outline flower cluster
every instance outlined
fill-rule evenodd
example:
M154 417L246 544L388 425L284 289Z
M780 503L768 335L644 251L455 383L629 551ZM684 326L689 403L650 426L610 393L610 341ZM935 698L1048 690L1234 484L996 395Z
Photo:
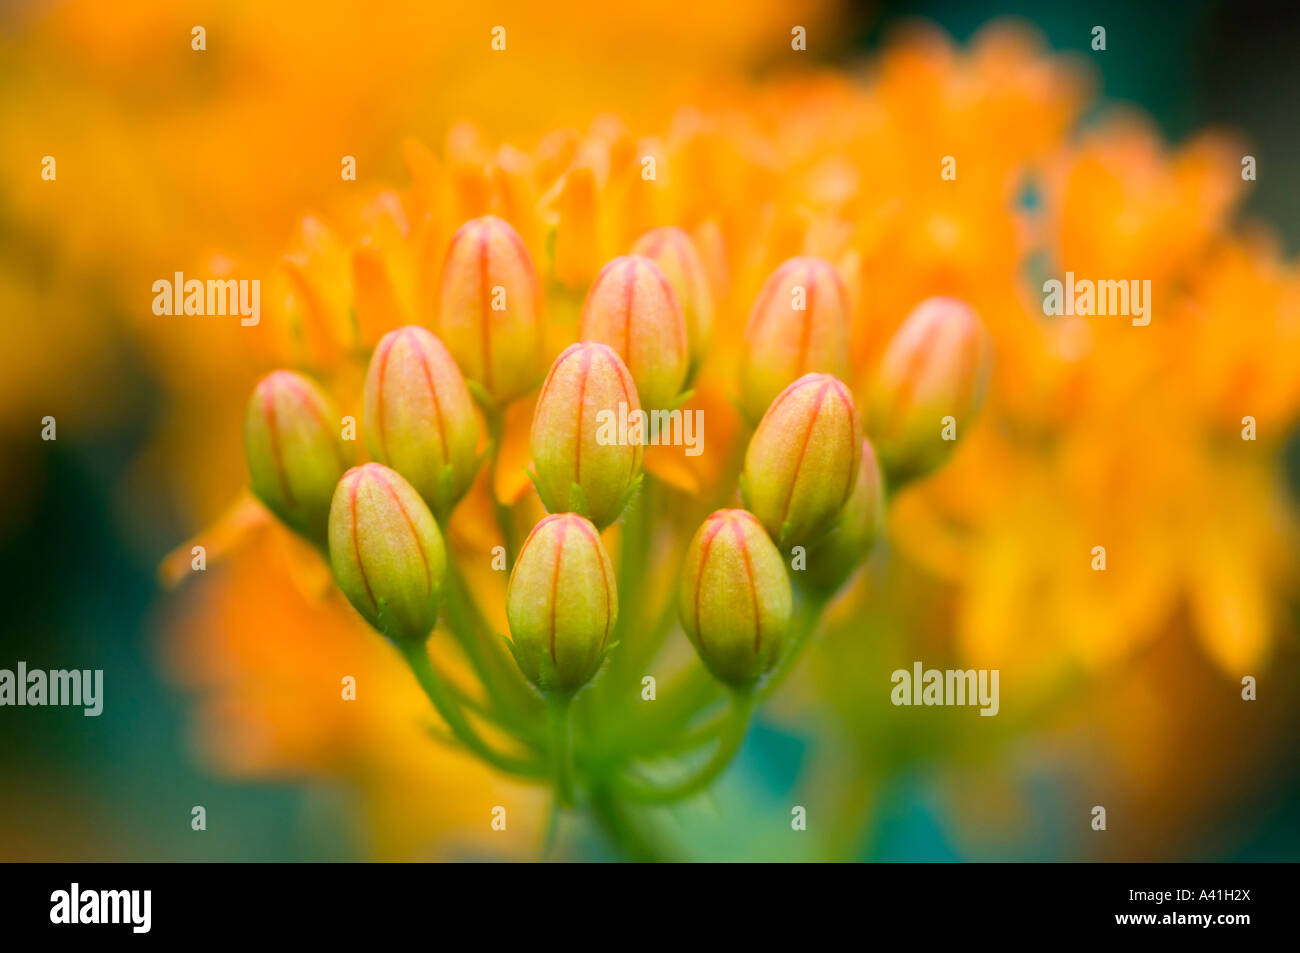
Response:
M658 802L686 797L710 783L735 753L753 704L790 670L827 600L866 556L882 525L886 476L901 481L936 466L953 443L942 435L945 417L973 421L989 370L983 328L970 306L950 298L922 301L890 344L872 390L870 439L845 376L850 318L844 282L833 264L816 257L797 257L777 267L750 311L736 398L755 423L737 480L744 508L718 508L696 529L681 559L676 602L679 621L709 675L733 694L731 712L716 731L714 755L671 784L650 784L639 772L642 761L678 750L699 705L676 703L674 723L650 725L649 738L572 735L574 700L597 722L616 717L640 675L606 656L648 659L659 608L633 596L661 514L647 506L656 478L643 472L644 440L599 440L601 415L645 409L670 421L709 348L710 303L700 252L684 230L653 229L598 271L581 308L577 340L557 354L532 403L531 478L548 513L515 549L509 505L498 506L508 584L504 600L514 674L491 661L496 641L461 579L467 554L448 553L444 529L484 461L495 474L503 465L501 440L509 408L538 384L542 313L535 264L514 227L497 216L483 216L461 226L450 242L436 284L436 332L411 324L385 333L372 348L363 391L364 442L374 460L352 468L330 397L300 373L278 369L256 384L246 415L247 462L253 492L285 525L326 553L336 584L359 614L401 651L456 741L504 771L553 778L560 803L621 797ZM472 663L482 700L460 698L424 648L441 614ZM618 523L621 534L617 569L602 536ZM486 737L477 720L506 731L509 750ZM612 688L580 695L606 669Z
M583 635L607 660L572 704L572 750L586 799L613 828L609 793L634 787L666 757L678 775L705 747L732 740L710 710L740 678L682 603L683 566L715 572L689 544L743 505L779 554L792 591L784 660L796 658L812 607L838 593L821 618L822 652L806 671L845 733L862 741L854 769L874 778L894 769L863 675L931 645L965 665L999 667L1045 704L1077 699L1079 679L1143 657L1158 644L1204 654L1215 664L1205 677L1235 679L1266 665L1287 624L1283 595L1294 581L1296 513L1278 477L1278 459L1300 415L1300 278L1265 232L1234 223L1241 151L1208 134L1169 148L1140 117L1104 117L1076 132L1088 101L1083 74L1018 27L992 26L963 48L928 30L890 41L868 75L804 73L760 88L716 86L663 121L634 112L531 140L454 124L435 148L405 147L410 188L369 193L360 212L307 217L267 279L264 320L236 349L160 343L190 416L170 432L187 504L213 515L231 495L222 426L260 371L290 366L319 380L341 413L359 420L370 458L402 475L435 517L447 555L436 634L427 644L443 683L493 757L541 777L548 755L547 711L516 620L534 619L518 587L508 610L507 573L538 538L522 543L547 514L575 514L596 530L614 573L608 633ZM375 772L387 780L368 790L386 845L405 857L410 829L443 823L399 794L418 770L427 790L464 777L453 824L479 810L493 781L464 758L415 759L411 745L388 744L422 702L380 640L360 640L320 562L244 503L193 542L232 553L223 575L210 574L173 628L180 671L201 695L210 749L233 771ZM1042 313L1041 278L1079 275L1151 278L1157 315L1148 327ZM1130 784L1164 805L1191 762L1174 754L1183 721L1150 717L1151 701L1114 706L1115 749L1145 768ZM708 435L701 456L598 438L592 422L606 408L703 412ZM333 483L357 460L347 440L336 462L253 477L253 490L297 535L328 551L328 519L313 531L276 498L286 485ZM801 437L844 439L849 413L839 387L805 384L765 422L771 404L804 374L829 374L851 395L862 439L853 491L841 456L792 467ZM381 685L386 706L357 728L329 691L339 672L362 669ZM744 604L726 621L751 637L780 601ZM395 328L391 367L424 362L379 388L375 356ZM1187 676L1175 667L1152 667L1149 680L1172 698ZM469 392L469 412L427 335L437 335ZM638 259L657 265L675 295L686 346L661 284ZM847 583L878 535L887 533L870 572ZM170 578L189 577L190 543L167 564ZM381 390L415 378L399 395L375 401L364 384ZM1109 550L1109 571L1088 564L1097 545ZM1242 440L1243 416L1258 421L1258 441ZM815 405L829 416L811 423L794 412ZM583 612L605 611L598 585Z

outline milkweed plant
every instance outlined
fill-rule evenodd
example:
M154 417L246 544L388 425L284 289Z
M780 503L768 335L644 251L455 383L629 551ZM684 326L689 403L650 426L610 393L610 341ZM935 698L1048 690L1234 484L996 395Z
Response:
M667 503L645 467L646 420L668 420L684 403L710 343L712 306L698 251L680 228L657 228L600 270L582 303L577 339L545 365L542 296L531 255L509 222L489 215L463 224L450 244L437 281L436 326L404 326L385 334L370 354L363 392L362 430L370 461L355 466L330 396L314 380L291 370L276 370L258 382L246 406L245 443L251 491L283 524L323 553L337 586L364 620L402 656L439 719L433 733L514 779L551 786L557 810L587 811L629 856L645 855L631 820L640 805L674 805L706 792L737 756L755 710L777 691L816 632L825 607L870 553L885 520L892 490L940 466L955 444L953 421L974 416L987 386L991 352L982 322L964 301L939 297L920 302L885 347L859 404L847 385L850 311L843 280L831 262L809 256L790 259L772 273L753 302L743 336L734 397L750 436L720 493L724 503L676 546L679 584L661 600L642 587ZM506 408L534 394L528 476L548 514L515 540L507 505L495 503L504 549L506 632L495 631L448 542L446 523L483 468L498 472ZM671 639L687 639L699 658L669 684L647 692L647 669ZM454 640L474 677L469 686L439 668L427 645L434 638ZM611 429L610 419L633 420L632 427Z

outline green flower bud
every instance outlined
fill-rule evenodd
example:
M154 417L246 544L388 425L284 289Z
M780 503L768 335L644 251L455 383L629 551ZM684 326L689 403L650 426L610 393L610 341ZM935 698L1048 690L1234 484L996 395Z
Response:
M690 237L680 228L668 226L653 229L642 236L633 246L632 253L646 257L658 265L672 287L681 306L686 328L691 368L698 368L706 352L713 322L713 301L707 273L700 255Z
M245 451L253 494L284 523L323 550L326 545L330 502L336 482L350 464L350 455L341 435L341 421L325 394L308 378L288 370L278 370L259 380L248 402L245 417Z
M751 311L744 333L741 373L741 404L751 422L759 419L776 396L793 381L809 372L827 372L843 379L848 376L850 345L850 307L842 279L831 263L817 257L798 257L787 260L767 279Z
M544 517L534 528L522 546L509 580L506 606L514 656L523 674L541 690L570 693L587 684L599 669L618 614L618 597L612 565L594 525L572 512Z
M806 566L798 578L812 589L827 593L834 593L870 553L885 523L885 488L878 460L869 440L864 439L856 484L833 529L809 549L806 555Z
M429 509L411 485L396 472L378 463L369 463L349 470L338 483L329 514L329 552L335 579L351 603L375 629L395 642L423 642L436 625L442 584L446 569L446 553L441 533Z
M754 516L741 509L715 511L697 531L688 549L680 585L679 602L682 625L709 670L717 679L734 686L748 685L770 670L781 656L790 629L792 612L792 591L782 557Z
M531 441L536 487L549 512L579 512L601 528L617 519L641 468L643 448L640 442L620 441L619 422L641 409L634 382L624 363L610 347L594 342L572 344L556 359L539 396L532 424Z
M922 302L910 313L887 346L867 402L867 428L891 481L901 481L927 473L939 465L968 429L983 400L988 381L992 353L986 330L975 312L966 303L951 297L934 297Z
M859 467L861 434L854 401L846 385L829 374L807 374L788 386L770 405L747 448L742 484L747 505L782 549L813 543L831 528L854 489Z
M437 517L444 518L470 487L478 467L478 425L470 393L450 353L432 333L421 327L407 326L388 333L378 344L369 367L364 390L364 420L367 445L373 458L399 472L419 493Z
M685 321L677 297L663 272L650 259L635 255L613 259L602 270L593 283L584 304L581 320L581 338L610 345L624 361L632 374L642 404L647 410L670 409L676 401L685 382L689 361L689 353Z

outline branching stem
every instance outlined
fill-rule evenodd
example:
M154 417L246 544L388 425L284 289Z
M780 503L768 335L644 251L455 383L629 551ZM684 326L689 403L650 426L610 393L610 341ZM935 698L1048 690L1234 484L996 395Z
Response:
M480 736L451 695L430 661L425 644L414 642L402 643L399 648L424 692L458 741L485 761L503 771L517 776L535 778L545 776L544 768L535 762L505 754L494 749Z
M666 787L657 787L626 778L620 786L620 793L631 799L653 803L665 803L683 800L705 789L722 773L735 757L747 732L755 698L751 688L733 689L730 716L718 739L718 744L712 756L691 774L676 783Z

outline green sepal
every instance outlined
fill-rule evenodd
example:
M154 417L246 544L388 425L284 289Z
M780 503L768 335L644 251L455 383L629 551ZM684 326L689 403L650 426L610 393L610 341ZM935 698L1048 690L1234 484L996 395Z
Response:
M579 484L572 482L570 487L568 512L574 512L584 517L589 519L589 510L585 494Z
M611 525L620 519L635 496L642 486L645 476L644 472L640 472L628 486L615 508L614 515L606 525ZM598 526L597 529L604 529L604 526Z
M776 540L778 549L784 553L790 551L791 538L793 534L793 525L788 521L782 523L778 539Z
M502 634L498 634L498 638L503 642L516 665L519 671L523 681L534 693L538 690L527 677L523 675L524 667L519 658L515 644L511 638Z
M443 507L434 506L432 501L425 501L430 503L430 507L436 519L441 525L459 500L452 499L452 489L454 477L454 468L449 464L444 464L437 477L439 495L439 499L446 501Z
M471 394L479 405L483 408L485 412L491 413L496 409L497 403L496 399L480 384L476 381L470 379L466 379L465 383Z
M680 393L675 399L669 409L669 412L679 409L687 403L693 396L695 392L694 388L689 388Z

